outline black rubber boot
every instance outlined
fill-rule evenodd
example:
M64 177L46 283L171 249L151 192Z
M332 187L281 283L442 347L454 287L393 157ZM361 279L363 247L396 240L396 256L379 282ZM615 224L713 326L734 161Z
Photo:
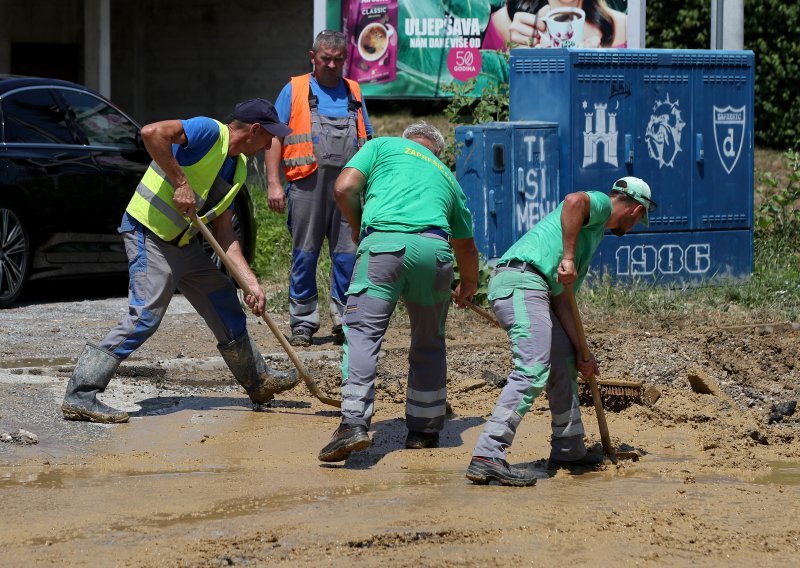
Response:
M97 394L104 391L114 374L121 360L112 354L88 343L78 360L73 374L68 383L62 407L64 418L70 420L80 420L101 423L126 423L130 418L127 413L108 406L97 400Z
M331 330L331 334L333 339L333 344L339 346L343 345L345 342L345 334L343 328L343 326L339 324L340 325L334 325Z
M583 457L576 460L561 460L550 457L547 464L549 469L555 469L564 468L573 470L577 469L586 470L595 470L600 468L606 463L606 459L604 455L590 452L587 452Z
M253 403L259 405L264 404L272 400L275 394L291 389L298 383L299 378L295 370L285 371L277 371L269 367L246 331L242 336L226 345L218 346L219 351L235 378L244 388Z

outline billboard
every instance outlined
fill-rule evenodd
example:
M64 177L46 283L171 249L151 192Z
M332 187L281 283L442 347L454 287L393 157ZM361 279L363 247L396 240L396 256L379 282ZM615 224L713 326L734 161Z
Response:
M628 25L628 0L581 0L574 2L551 0L327 0L325 20L328 28L344 31L348 39L348 57L344 75L359 82L365 95L372 98L419 98L447 96L447 86L454 81L465 82L474 78L476 94L491 83L506 83L508 79L507 50L516 45L536 47L576 47L627 48L632 26ZM629 0L633 4L643 0Z

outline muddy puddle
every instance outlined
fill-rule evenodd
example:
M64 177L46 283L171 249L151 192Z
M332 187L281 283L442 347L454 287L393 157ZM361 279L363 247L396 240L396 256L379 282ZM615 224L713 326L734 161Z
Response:
M207 393L204 400L174 396L163 401L170 411L134 418L128 425L102 427L108 435L94 446L93 455L75 453L66 459L12 463L5 459L0 470L0 497L6 521L1 534L7 566L68 561L70 565L152 566L153 562L181 566L316 564L473 565L500 561L527 564L531 552L564 556L573 563L601 557L597 565L608 566L621 541L644 564L658 565L665 556L680 564L699 554L709 564L723 564L733 546L740 559L764 560L764 542L774 542L775 550L796 553L792 518L798 514L800 464L773 460L763 464L765 473L750 480L706 468L707 455L693 443L691 431L670 438L667 449L654 442L669 437L668 427L637 434L638 424L621 414L609 414L609 428L648 452L638 462L622 461L601 471L574 475L562 469L530 489L471 485L463 474L483 420L451 419L439 450L404 450L403 405L383 403L372 430L374 445L341 465L320 464L314 457L338 421L332 413L300 392L292 393L266 412L253 413L242 397ZM510 461L542 468L548 429L542 408L535 408L521 426ZM586 410L587 430L594 429L592 411Z
M338 413L309 396L302 385L282 396L266 411L256 413L222 364L211 338L204 343L190 330L202 328L195 315L181 313L166 322L135 360L126 362L102 398L132 414L130 423L113 427L63 421L58 408L79 347L107 322L88 318L85 335L43 357L33 348L49 339L33 335L10 345L0 363L0 431L24 428L38 435L38 444L23 447L0 443L0 566L292 566L303 565L414 566L545 565L558 562L582 566L792 566L800 555L800 429L797 415L776 413L774 406L797 398L795 385L800 383L800 337L794 327L768 336L749 328L720 330L696 325L661 327L650 322L589 328L590 341L606 376L640 379L660 391L653 404L638 403L606 414L613 444L641 450L642 458L578 475L561 469L529 488L471 485L464 477L471 451L500 391L487 378L506 376L511 362L503 334L457 313L450 329L448 400L453 408L437 450L405 450L404 409L408 327L395 320L385 341L377 381L376 413L370 433L374 445L339 465L321 464L315 457L338 423ZM508 460L541 469L549 451L550 419L545 398L539 398L521 424ZM338 351L322 342L303 354L310 373L325 392L338 397ZM717 383L725 397L692 392L686 375L698 365ZM264 326L251 325L251 333L276 366L287 364ZM588 446L600 446L593 407L582 409Z

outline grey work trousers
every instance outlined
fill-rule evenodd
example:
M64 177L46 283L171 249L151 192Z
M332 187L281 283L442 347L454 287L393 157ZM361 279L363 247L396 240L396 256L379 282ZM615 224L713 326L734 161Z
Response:
M311 125L317 168L311 175L288 184L289 215L288 222L293 244L289 297L290 326L294 330L300 328L315 333L320 325L316 276L317 264L324 240L327 236L331 257L330 315L334 326L340 326L346 300L346 292L355 260L356 247L352 240L350 226L336 205L333 194L333 185L347 162L358 150L357 118L351 113L348 117L328 117L320 114L315 104L311 108Z
M374 410L374 386L380 348L391 315L400 296L404 296L411 327L411 343L408 356L409 366L406 405L406 427L412 431L430 433L441 431L444 427L446 411L446 383L447 367L444 328L451 299L450 288L453 277L453 256L448 242L440 237L424 234L374 233L361 240L344 318L346 338L342 363L342 418L345 423L369 427Z
M138 222L134 230L122 234L129 262L129 278L128 313L108 334L99 346L123 360L139 347L158 329L176 288L182 293L203 318L215 337L219 345L227 344L241 336L246 330L246 319L233 284L213 263L195 237L187 246L179 247L161 240Z
M500 324L508 334L512 348L514 369L509 375L495 408L476 445L472 455L505 459L507 449L512 443L520 422L542 390L546 388L551 417L551 458L569 461L582 458L587 452L583 439L584 432L577 397L577 372L574 348L550 305L550 292L516 288L510 296L493 300L492 307Z

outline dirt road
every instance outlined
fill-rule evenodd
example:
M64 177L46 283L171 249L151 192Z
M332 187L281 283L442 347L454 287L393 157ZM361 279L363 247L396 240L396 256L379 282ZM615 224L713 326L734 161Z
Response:
M263 413L251 412L248 400L223 367L210 334L183 299L176 298L160 331L121 370L104 396L106 401L132 412L129 425L107 426L62 421L58 408L70 370L85 341L98 341L126 309L122 297L79 302L39 303L0 312L0 433L26 430L38 436L38 444L0 442L0 565L140 566L313 565L417 566L533 565L654 566L787 566L800 564L800 411L788 416L771 411L799 398L800 332L791 326L698 325L695 321L633 321L588 325L586 331L606 377L635 378L657 387L662 395L654 405L636 405L607 415L613 442L641 449L644 458L578 476L562 471L530 488L478 487L463 478L472 447L500 392L491 382L509 372L510 358L504 335L467 311L450 316L448 397L455 413L447 422L440 450L403 450L407 320L397 316L386 339L379 375L372 448L332 467L315 459L338 421L337 414L311 397L300 384ZM541 466L548 453L549 415L541 397L520 427L509 461ZM338 397L338 350L324 338L305 355L310 369L326 392ZM274 354L276 366L289 365L266 326L251 318L249 328L264 352ZM721 396L694 393L689 387L688 374L702 372L722 387ZM593 409L583 408L589 444L600 443Z

